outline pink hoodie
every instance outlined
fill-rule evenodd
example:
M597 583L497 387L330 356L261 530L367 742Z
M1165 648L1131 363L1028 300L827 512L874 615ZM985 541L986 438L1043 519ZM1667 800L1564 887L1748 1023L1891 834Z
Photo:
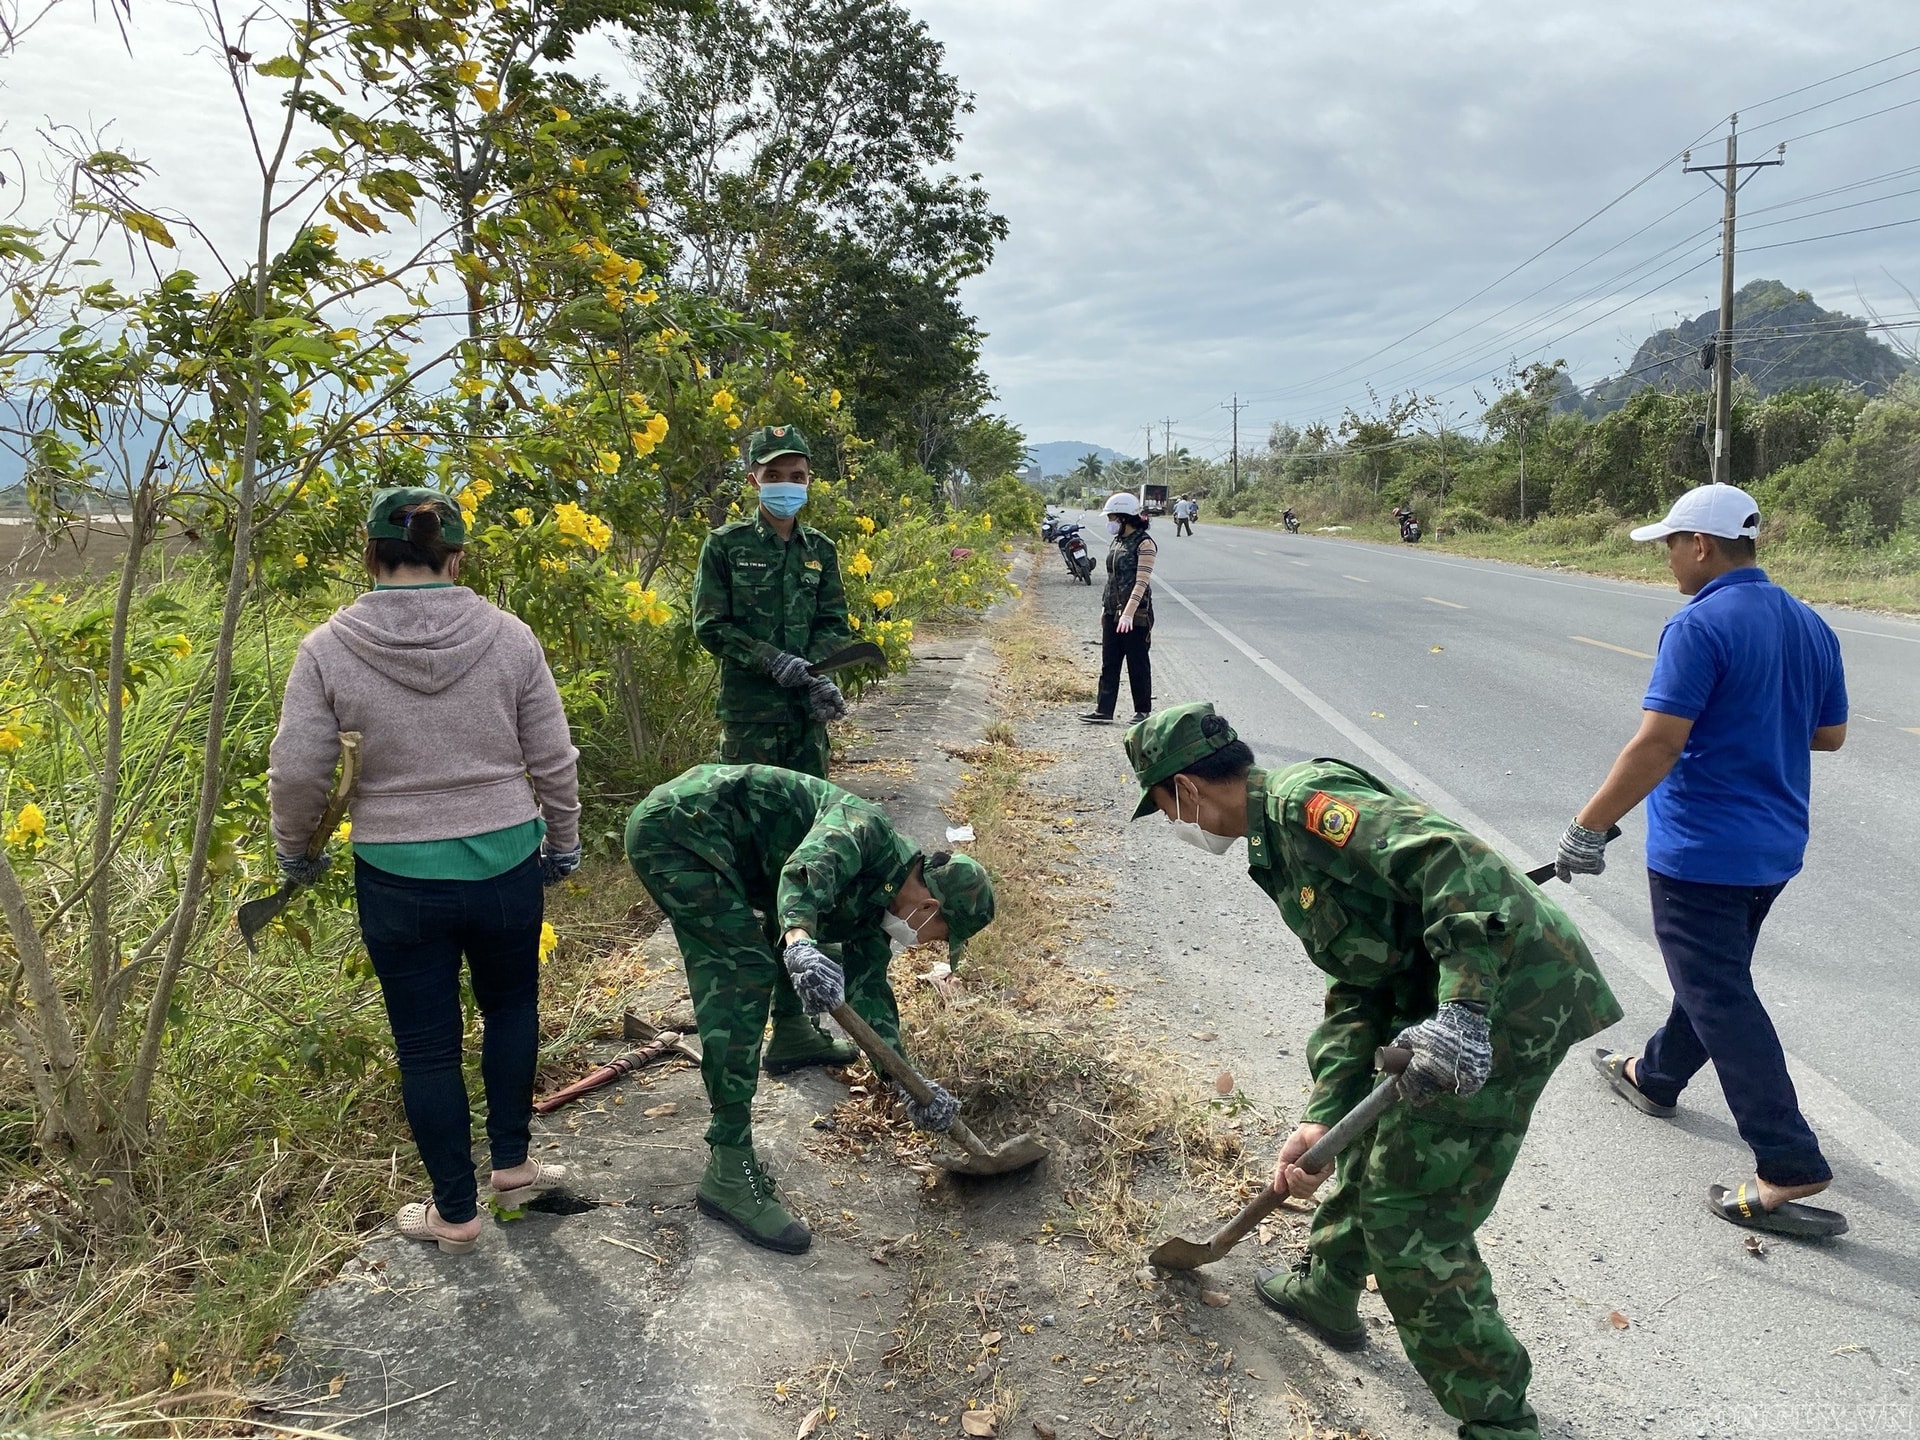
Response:
M381 843L451 839L494 831L545 815L547 850L568 851L579 845L578 756L545 654L528 626L463 586L369 591L305 637L289 677L269 768L272 833L279 854L303 852L325 808L339 757L339 731L362 733L362 774L351 812L356 840Z

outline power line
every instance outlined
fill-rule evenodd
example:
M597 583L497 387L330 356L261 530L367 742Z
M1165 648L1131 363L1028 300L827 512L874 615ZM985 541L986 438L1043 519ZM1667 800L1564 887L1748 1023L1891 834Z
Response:
M1916 105L1920 105L1920 96L1906 101L1791 137L1778 143L1783 147L1807 139L1890 113Z
M1762 122L1763 126L1778 125L1825 107L1920 73L1920 67L1915 68L1803 108Z
M1766 100L1743 107L1749 113L1840 80L1915 53L1920 53L1920 46L1914 46L1863 64L1818 81L1798 87Z
M1898 228L1920 223L1920 216L1908 219L1785 241L1747 248L1756 251L1780 248L1892 228Z

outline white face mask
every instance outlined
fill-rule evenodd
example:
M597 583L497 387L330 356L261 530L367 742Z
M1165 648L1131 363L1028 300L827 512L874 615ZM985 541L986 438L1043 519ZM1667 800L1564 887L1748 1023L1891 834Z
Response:
M882 927L892 943L895 953L921 944L919 931L910 922L908 918L899 916L889 911L883 914L881 921Z
M1175 837L1182 841L1216 856L1225 854L1232 846L1238 837L1219 835L1201 828L1197 822L1198 808L1196 801L1196 820L1183 820L1179 818L1180 792L1176 782L1174 789L1176 808L1175 815L1170 821Z
M1114 537L1118 537L1121 532L1122 526L1120 521L1116 519L1109 519L1107 522L1107 530L1110 536Z

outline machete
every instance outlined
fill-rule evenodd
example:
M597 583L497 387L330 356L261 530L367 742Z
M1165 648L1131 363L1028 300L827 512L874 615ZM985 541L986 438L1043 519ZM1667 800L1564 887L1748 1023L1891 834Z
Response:
M361 732L338 732L341 749L341 767L331 798L304 852L307 859L316 860L324 851L332 835L349 808L359 779ZM249 953L257 953L256 936L284 909L300 886L288 879L273 894L250 901L240 906L237 915L238 928Z
M1537 885L1555 877L1557 862L1550 862L1525 872L1527 879ZM1606 840L1610 842L1620 837L1622 831L1619 824L1611 825L1606 833Z
M837 651L820 661L809 666L809 673L816 677L859 666L878 666L884 668L886 664L885 654L879 646L870 642L856 642Z

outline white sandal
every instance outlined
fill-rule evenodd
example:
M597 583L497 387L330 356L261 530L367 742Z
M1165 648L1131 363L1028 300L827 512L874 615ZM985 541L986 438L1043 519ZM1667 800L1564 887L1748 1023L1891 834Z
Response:
M538 1195L554 1189L564 1184L567 1178L566 1168L559 1164L535 1159L531 1161L534 1171L533 1178L524 1185L504 1190L495 1188L494 1199L501 1208L509 1210L517 1209Z
M451 1254L464 1254L474 1251L478 1238L465 1239L441 1234L431 1228L431 1219L436 1218L429 1203L415 1202L402 1206L396 1215L395 1226L402 1237L421 1242L436 1243L441 1252Z

